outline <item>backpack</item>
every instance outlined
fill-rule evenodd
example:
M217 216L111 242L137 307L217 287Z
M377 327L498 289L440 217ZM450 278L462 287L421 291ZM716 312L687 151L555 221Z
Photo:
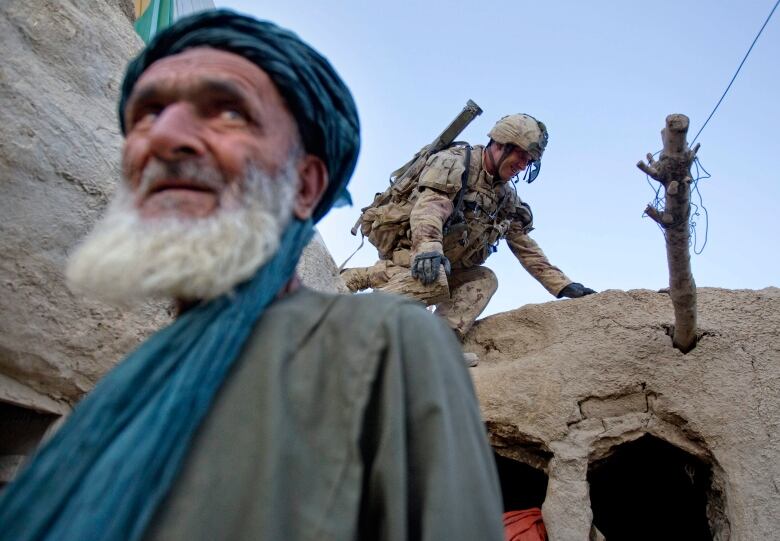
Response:
M409 219L413 204L413 192L430 157L439 151L455 146L465 145L466 150L465 167L461 180L461 188L452 216L458 215L461 207L470 165L470 146L466 143L454 141L467 125L482 112L478 105L469 99L463 110L432 143L421 148L410 160L390 174L390 186L383 192L376 194L372 203L361 209L361 214L351 230L352 235L356 235L358 230L378 249L380 259L389 259L397 247L411 247L411 237L409 229Z

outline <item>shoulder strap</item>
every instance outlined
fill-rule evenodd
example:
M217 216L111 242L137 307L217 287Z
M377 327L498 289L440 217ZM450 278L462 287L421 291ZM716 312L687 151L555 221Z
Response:
M449 146L463 145L466 151L464 163L465 168L461 176L461 188L458 193L456 203L452 213L445 223L443 229L445 234L454 221L458 220L460 216L463 200L467 186L470 170L471 154L472 148L468 143L460 142L456 142Z

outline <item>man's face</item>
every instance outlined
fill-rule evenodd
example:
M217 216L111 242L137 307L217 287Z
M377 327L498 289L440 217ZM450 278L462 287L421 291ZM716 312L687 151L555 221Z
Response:
M303 219L309 216L326 184L325 166L319 159L302 153L295 123L278 92L264 72L239 56L202 47L155 62L139 79L126 108L127 135L123 157L123 179L105 216L69 260L67 275L72 288L109 301L125 303L150 297L196 300L211 299L225 293L254 274L277 251L282 233L293 216Z
M506 148L511 148L511 150L500 164L498 173L498 177L503 181L507 181L524 170L532 160L531 156L528 152L517 146L511 145L493 145L492 148L494 153L495 163L498 164Z
M146 70L136 84L129 98L125 113L127 132L123 153L123 172L140 217L144 219L163 217L203 218L237 206L245 186L240 185L249 164L272 176L277 175L287 163L297 140L296 124L279 93L265 72L244 58L231 53L209 48L196 48L157 61ZM210 174L191 175L193 168Z

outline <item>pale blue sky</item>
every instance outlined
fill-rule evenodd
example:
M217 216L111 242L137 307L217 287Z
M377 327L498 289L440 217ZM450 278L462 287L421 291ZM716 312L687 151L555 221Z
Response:
M386 187L388 174L439 133L470 97L485 111L460 138L482 145L493 122L507 113L526 112L547 124L551 136L540 176L532 185L518 183L519 194L533 208L536 229L532 234L553 262L573 279L597 290L665 287L668 280L664 241L656 224L641 214L654 195L635 163L648 152L661 149L660 131L668 113L683 113L691 118L691 140L719 98L775 0L716 0L505 2L487 0L479 3L458 1L336 2L293 0L270 2L232 0L215 2L287 26L328 57L353 91L362 123L362 152L350 187L356 206L333 210L318 228L338 264L358 246L359 240L348 233L363 206ZM777 236L780 224L779 139L775 131L780 124L780 13L775 13L722 105L700 137L700 159L713 178L701 182L700 189L709 213L709 241L702 255L692 255L692 270L699 286L756 289L779 284ZM500 288L484 315L554 299L521 268L504 242L486 264L499 275ZM377 259L375 249L367 243L349 265L369 265ZM700 244L704 233L703 215L698 228Z

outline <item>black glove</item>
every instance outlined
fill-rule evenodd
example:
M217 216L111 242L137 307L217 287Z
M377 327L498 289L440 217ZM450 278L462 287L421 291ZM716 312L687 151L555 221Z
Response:
M587 295L592 294L597 292L587 287L580 283L573 282L569 284L562 289L557 296L557 298L567 297L568 298L578 298Z
M412 277L421 281L424 286L435 282L438 278L440 266L443 264L445 273L449 275L451 271L451 266L449 260L443 254L436 252L427 252L416 255L412 264L411 269Z

